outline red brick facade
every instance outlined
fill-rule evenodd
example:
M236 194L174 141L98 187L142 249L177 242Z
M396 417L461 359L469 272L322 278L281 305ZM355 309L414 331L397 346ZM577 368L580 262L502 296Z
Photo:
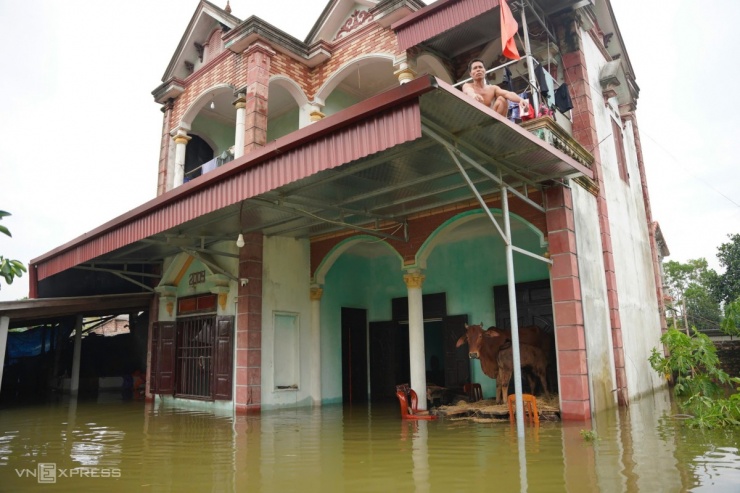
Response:
M475 199L470 201L416 215L408 220L408 229L409 239L406 243L387 239L387 243L395 249L403 259L404 264L414 264L419 249L429 237L433 233L445 222L455 216L464 212L481 208L479 203ZM313 276L321 262L332 249L343 241L355 235L354 233L349 233L335 235L328 238L319 238L312 241L311 246L311 272ZM509 196L509 203L510 212L518 215L533 225L542 232L546 232L545 215L515 197ZM492 208L501 208L500 197L491 196L486 199L486 204ZM532 192L529 197L536 202L542 199L538 192Z

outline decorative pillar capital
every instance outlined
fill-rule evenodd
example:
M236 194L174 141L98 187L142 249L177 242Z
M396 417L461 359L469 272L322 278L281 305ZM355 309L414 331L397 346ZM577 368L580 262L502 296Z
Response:
M323 293L323 289L321 287L317 286L312 286L310 289L310 299L313 301L320 301L322 297Z
M240 93L237 97L232 103L234 105L237 110L246 108L246 96L244 93Z
M403 278L407 288L421 288L423 283L425 279L425 275L421 274L421 272L415 271L413 272L409 272L404 274Z
M313 123L322 120L326 115L320 111L318 110L314 110L309 113L310 118L310 122Z
M177 144L186 144L193 138L189 136L187 134L188 129L180 127L171 132L172 137Z
M402 68L394 72L394 74L398 79L400 84L404 84L409 82L415 78L417 74L412 68L406 67L407 68Z

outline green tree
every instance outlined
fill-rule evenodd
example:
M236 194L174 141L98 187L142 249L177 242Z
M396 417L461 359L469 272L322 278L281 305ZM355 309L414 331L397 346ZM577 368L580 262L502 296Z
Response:
M682 398L680 406L692 415L688 422L692 426L707 428L718 426L740 426L740 393L734 392L725 397L728 390L740 384L740 378L730 376L720 368L720 363L714 344L706 335L694 330L692 336L675 329L670 329L660 338L669 355L665 356L654 347L648 360L655 371L673 381L675 395Z
M740 336L740 297L733 302L725 304L724 317L721 323L721 328L724 333L731 336Z
M720 329L721 309L718 300L714 294L714 287L717 283L718 277L717 273L708 267L706 258L689 260L685 263L670 261L664 263L665 287L672 300L667 304L669 325L687 331L687 322L689 327L694 327L703 332L712 329Z
M719 246L717 256L721 266L725 268L725 272L719 276L713 290L716 297L720 300L726 303L730 303L740 298L740 234L727 235L730 241Z
M0 255L0 276L2 276L7 284L12 284L15 277L21 277L23 273L27 271L25 265L21 262L17 260L6 259L4 256ZM0 232L12 238L12 236L8 228L0 224ZM5 211L0 211L0 220L5 217L12 215Z

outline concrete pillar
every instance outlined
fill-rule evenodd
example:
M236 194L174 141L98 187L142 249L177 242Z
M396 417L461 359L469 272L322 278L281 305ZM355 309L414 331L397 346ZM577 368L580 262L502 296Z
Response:
M161 138L160 151L157 188L157 196L158 196L166 192L168 179L167 174L169 158L170 138L169 131L174 104L173 99L169 99L162 108L163 116L163 121Z
M313 398L314 404L321 405L321 328L320 324L321 314L321 299L323 294L323 290L319 285L315 285L310 288L311 310L311 351L310 392Z
M192 139L187 134L186 129L178 128L174 133L173 138L176 144L175 153L175 163L173 187L176 187L182 185L184 181L184 172L186 152L186 145Z
M5 354L7 345L7 341L9 326L10 318L6 316L2 316L0 319L0 391L2 387L2 382L4 362Z
M410 385L418 397L418 410L427 410L427 402L426 393L427 389L424 338L424 321L422 301L422 286L425 276L417 270L412 270L403 276L408 292L409 330Z
M244 154L262 147L266 144L267 134L268 90L271 61L275 53L270 47L260 42L256 42L245 50L244 55L247 59L247 85L245 98L246 106L244 142Z
M550 247L550 256L552 260L551 279L556 336L561 414L563 421L587 421L591 416L590 390L588 378L588 361L586 349L586 338L583 313L583 302L580 285L580 276L575 235L575 224L571 189L562 186L547 188L547 208L546 213L547 231Z
M73 395L77 395L79 390L79 378L81 354L81 339L83 324L83 317L78 314L75 325L75 332L74 347L72 367L70 389L70 393Z
M242 92L238 94L237 98L233 103L236 109L236 122L235 133L234 154L234 158L241 157L244 153L245 122L246 120L246 94Z
M239 279L248 279L246 284L239 283L237 305L236 350L235 409L238 414L260 412L261 406L262 303L263 241L263 237L261 233L244 234L245 246L239 249Z

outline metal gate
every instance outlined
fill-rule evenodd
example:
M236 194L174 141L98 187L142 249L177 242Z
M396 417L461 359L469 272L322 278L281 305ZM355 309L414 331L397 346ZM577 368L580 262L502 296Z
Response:
M177 320L177 350L176 354L177 384L175 391L176 396L198 399L213 399L211 391L213 380L212 366L214 353L215 327L216 316L205 316Z

